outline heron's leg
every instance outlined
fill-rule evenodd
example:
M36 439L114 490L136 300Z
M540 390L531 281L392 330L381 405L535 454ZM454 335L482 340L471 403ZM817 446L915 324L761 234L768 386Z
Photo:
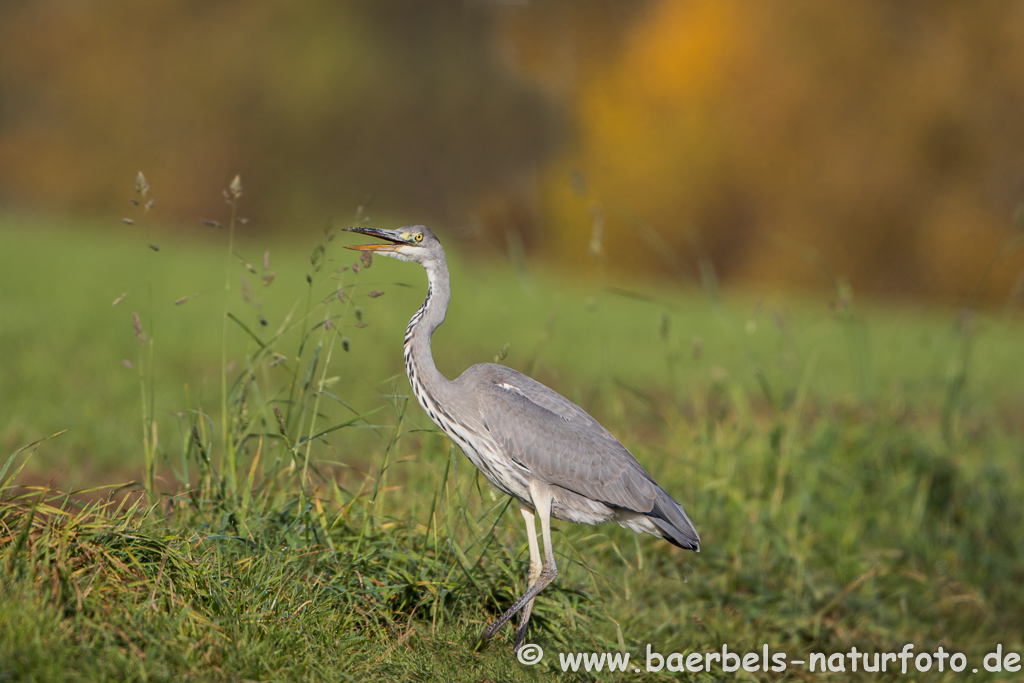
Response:
M525 594L520 598L497 620L486 629L483 634L483 639L489 639L517 613L535 598L538 593L556 578L557 573L551 539L550 526L551 491L546 485L538 482L530 485L531 497L534 505L536 514L540 517L542 534L544 543L545 559L540 572L535 582L530 586ZM525 623L520 628L525 629Z
M521 512L526 523L530 556L530 567L528 577L528 588L536 582L542 569L542 563L536 535L535 518L533 512L525 507L521 506ZM532 610L534 600L530 600L523 608L521 614L513 650L518 650L525 638L526 630Z

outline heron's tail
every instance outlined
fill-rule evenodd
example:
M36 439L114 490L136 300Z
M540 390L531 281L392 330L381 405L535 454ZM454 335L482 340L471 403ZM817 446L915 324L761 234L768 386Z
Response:
M663 532L663 537L671 543L679 547L699 552L700 546L700 538L694 526L681 505L677 502L663 490L659 490L659 495L655 502L652 510L648 515L649 519Z

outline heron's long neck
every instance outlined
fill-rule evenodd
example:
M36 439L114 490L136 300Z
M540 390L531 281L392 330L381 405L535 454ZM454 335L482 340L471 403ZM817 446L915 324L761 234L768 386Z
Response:
M450 283L446 262L426 267L428 279L428 292L423 304L410 320L405 336L404 351L407 372L413 389L420 403L426 408L425 398L430 392L434 394L445 391L450 383L437 369L432 358L431 345L431 336L444 320L450 300Z

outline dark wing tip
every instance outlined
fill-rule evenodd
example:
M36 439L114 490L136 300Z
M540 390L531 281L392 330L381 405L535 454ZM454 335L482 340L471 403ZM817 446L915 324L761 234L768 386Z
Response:
M662 491L662 495L669 500L660 500L655 503L654 509L649 517L654 524L663 532L663 537L677 547L700 552L700 540L699 535L683 509L669 496Z
M661 520L654 518L653 521L664 533L663 538L672 544L685 550L691 550L700 553L700 541L698 537L690 538L684 531L683 533Z

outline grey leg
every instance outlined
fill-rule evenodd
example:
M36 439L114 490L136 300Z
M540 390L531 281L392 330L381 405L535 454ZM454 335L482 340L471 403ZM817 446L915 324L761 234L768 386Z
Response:
M537 576L524 595L520 598L497 620L484 631L483 638L488 639L494 636L513 616L532 602L536 595L557 577L557 573L551 539L550 524L551 493L547 486L539 483L530 487L536 515L540 517L545 556L545 560ZM526 623L529 616L528 610L517 632L515 650L520 646L525 635ZM532 544L536 545L536 531L529 525L532 532L527 535L532 537ZM533 573L533 557L531 557L531 576ZM533 547L530 554L533 555Z
M530 555L530 568L528 578L528 587L534 586L539 576L542 568L542 562L538 545L533 511L521 506L521 512L526 523L528 536L528 543ZM524 641L527 627L535 600L531 600L522 608L513 651L517 651Z

